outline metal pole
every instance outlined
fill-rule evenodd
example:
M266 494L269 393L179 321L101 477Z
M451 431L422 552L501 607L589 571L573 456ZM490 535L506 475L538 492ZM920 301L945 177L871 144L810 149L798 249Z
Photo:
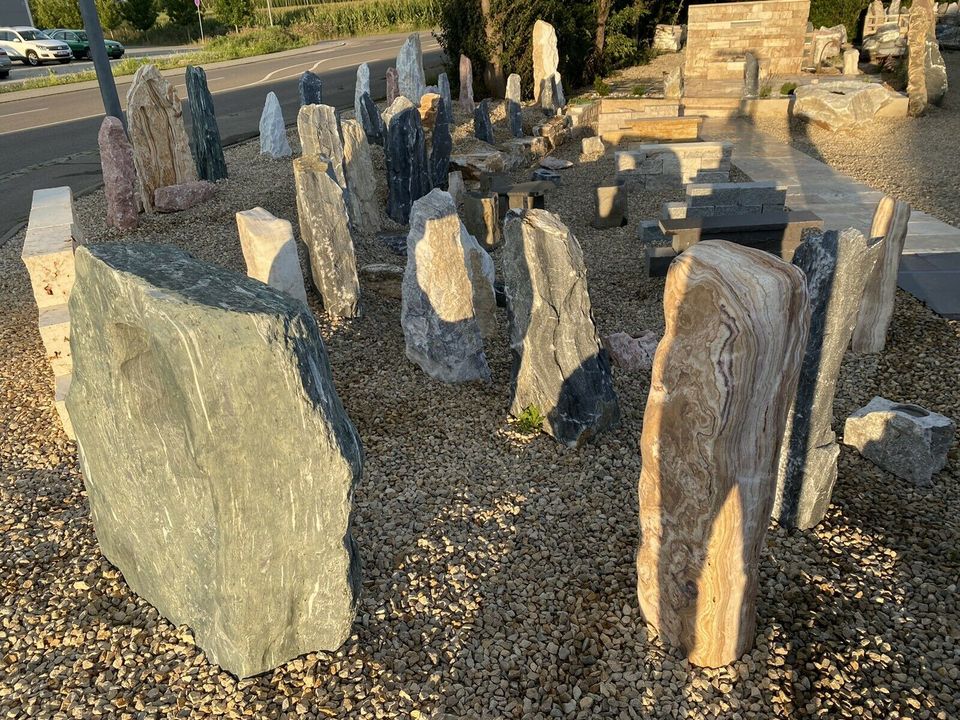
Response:
M121 107L105 46L103 34L96 8L93 0L78 0L83 22L89 45L89 50L95 69L104 108L107 115L117 117L126 126L126 122Z
M271 0L267 0L267 7L269 19L270 26L272 27L274 26L274 22L272 14L272 11Z
M199 23L200 35L201 43L205 42L204 41L204 36L202 23L201 4L201 0L194 0L197 8L198 17Z

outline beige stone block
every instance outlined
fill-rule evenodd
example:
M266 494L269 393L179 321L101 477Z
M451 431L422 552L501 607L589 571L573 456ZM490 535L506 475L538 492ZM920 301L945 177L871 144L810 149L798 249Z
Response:
M68 306L64 304L39 309L39 331L46 353L47 358L55 375L60 375L71 372L72 362L70 348L70 326Z
M21 257L28 271L34 296L39 308L63 304L68 301L75 277L74 256L74 243L68 227L63 225L36 229L28 227Z
M55 382L55 396L54 401L55 409L59 417L65 433L68 438L75 439L73 427L66 408L65 402L72 378L72 374L67 374L56 377Z

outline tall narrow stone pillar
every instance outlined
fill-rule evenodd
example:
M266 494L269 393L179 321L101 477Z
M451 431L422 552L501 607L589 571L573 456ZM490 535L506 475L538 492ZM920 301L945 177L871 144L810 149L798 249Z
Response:
M459 98L459 102L463 111L472 114L474 109L473 78L472 61L466 56L461 54L459 62L459 77L460 83Z
M188 66L185 73L185 80L191 114L192 147L198 175L201 180L215 181L227 178L228 174L219 130L216 118L212 96L208 88L205 71L199 67Z

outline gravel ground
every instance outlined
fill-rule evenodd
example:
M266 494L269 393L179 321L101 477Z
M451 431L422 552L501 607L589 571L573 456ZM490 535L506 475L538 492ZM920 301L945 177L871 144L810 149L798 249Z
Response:
M524 437L508 421L510 359L504 332L487 347L494 382L488 386L447 386L430 380L404 357L399 302L368 293L362 319L332 325L322 314L315 292L309 295L331 357L336 387L361 435L368 459L355 502L355 530L363 563L363 589L353 636L338 653L311 653L257 678L239 681L209 664L186 628L172 626L132 592L99 553L73 446L59 430L26 273L20 261L22 234L0 248L0 468L0 562L3 568L0 639L0 708L4 717L508 718L770 718L774 717L953 718L960 716L960 614L958 610L960 467L956 448L931 490L915 490L844 448L833 506L821 527L807 532L771 531L761 570L757 647L740 661L720 670L695 669L648 632L638 613L634 556L638 541L636 488L640 469L638 442L649 378L615 372L624 422L595 445L567 451L546 436ZM614 172L610 155L563 172L563 185L547 198L584 246L595 316L601 332L662 330L662 280L643 281L635 225L677 194L632 193L630 227L604 231L589 228L590 188ZM960 419L960 331L903 294L899 296L887 353L845 364L834 425L875 394L915 402ZM175 216L147 218L130 240L176 243L203 259L240 271L244 268L232 214L258 204L297 223L291 164L258 159L256 143L227 150L231 176L211 203ZM104 229L101 193L79 200L78 213L92 243L118 240ZM356 240L359 263L401 261L379 238ZM578 144L569 142L557 155L576 160Z

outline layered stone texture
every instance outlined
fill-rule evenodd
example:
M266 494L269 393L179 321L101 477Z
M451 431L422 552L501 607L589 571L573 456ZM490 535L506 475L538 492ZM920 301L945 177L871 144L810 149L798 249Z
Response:
M106 244L77 251L77 281L70 302L76 377L66 401L76 428L80 461L98 542L106 558L119 568L129 586L175 625L188 625L209 660L240 678L262 673L306 652L335 650L349 637L360 583L358 552L351 533L352 496L361 475L363 456L359 438L335 391L327 356L314 320L306 306L263 284L193 258L173 246Z
M427 194L431 188L430 170L426 152L424 133L418 109L407 98L399 98L385 113L384 121L387 127L386 156L388 194L387 211L390 218L401 224L408 223L413 202Z
M843 443L857 449L865 458L894 475L922 487L930 487L933 476L946 466L948 451L954 440L956 426L949 418L916 405L897 403L881 397L874 397L868 404L851 415L845 422Z
M361 63L357 68L354 98L354 116L357 121L360 121L362 116L362 106L361 99L364 93L370 95L370 75L368 63Z
M641 144L634 146L629 150L615 152L615 164L618 178L650 188L654 188L691 183L724 183L729 181L733 145L728 142L691 142L685 143Z
M300 77L298 84L299 101L301 106L319 104L323 104L322 83L322 79L314 72L307 70Z
M197 180L196 169L183 123L181 102L174 88L166 82L154 65L148 64L138 68L128 91L126 112L129 134L133 149L143 208L148 214L154 211L154 193L159 188Z
M395 100L399 97L399 81L397 69L393 67L387 69L385 74L386 92L386 101L388 107L393 104Z
M303 156L315 156L329 159L337 181L343 189L348 189L344 169L344 150L339 117L335 107L319 104L311 104L301 107L297 121Z
M414 104L419 105L422 96L426 91L426 85L422 57L422 49L419 34L414 32L407 39L402 46L397 58L398 87L400 95L407 97Z
M656 350L640 445L643 460L639 486L641 544L637 554L638 595L642 614L666 644L680 648L694 666L718 667L729 664L751 649L755 638L758 571L775 490L778 450L803 353L809 319L807 294L800 270L764 252L721 241L700 243L676 258L669 272L664 293L665 335Z
M881 239L867 239L857 230L849 229L842 232L813 230L805 232L803 242L794 255L793 262L806 276L811 309L810 331L797 386L783 438L773 516L781 525L803 529L814 527L822 520L829 505L837 475L838 446L831 426L836 385L844 354L853 333L865 287L883 251Z
M285 123L279 101L275 93L271 91L266 98L259 124L260 142L260 154L276 159L289 157L293 154L287 138Z
M122 232L127 232L137 228L139 221L139 214L137 200L137 180L132 148L120 119L106 115L97 134L106 203L106 218L108 226Z
M863 123L872 120L885 108L897 100L898 94L878 83L866 83L855 80L839 80L798 87L794 92L796 99L793 111L794 116L805 119L809 122L832 131L858 127Z
M469 57L461 54L459 61L459 79L460 83L459 92L459 102L464 112L473 113L474 109L473 80L473 76L472 63Z
M480 242L483 247L489 250L493 250L501 244L502 236L501 230L500 203L500 195L495 192L466 192L463 197L463 221L469 233Z
M212 96L209 90L205 71L199 67L188 66L185 73L185 79L191 115L191 145L199 179L213 182L227 178L228 174Z
M377 181L365 132L359 123L353 119L342 122L344 157L344 166L351 207L351 216L354 226L360 234L371 235L380 230L380 211L376 196Z
M332 165L328 160L315 156L302 156L293 162L301 240L307 248L312 279L323 300L325 313L336 318L351 318L359 315L360 291L353 243L344 191L338 182Z
M237 227L248 276L271 286L306 304L307 298L295 240L291 223L285 219L277 218L260 206L236 213Z
M509 211L504 226L503 270L510 320L510 343L513 359L511 415L519 416L529 407L535 408L545 417L542 429L564 445L574 447L589 441L618 423L620 416L618 400L613 387L609 358L602 350L592 314L582 250L577 240L557 216L547 211L534 209Z
M445 382L454 383L490 380L490 373L483 347L484 314L496 306L493 300L492 262L485 268L476 253L485 254L460 221L452 197L444 191L436 189L414 202L407 242L407 259L402 288L401 324L404 332L407 357L431 377Z

